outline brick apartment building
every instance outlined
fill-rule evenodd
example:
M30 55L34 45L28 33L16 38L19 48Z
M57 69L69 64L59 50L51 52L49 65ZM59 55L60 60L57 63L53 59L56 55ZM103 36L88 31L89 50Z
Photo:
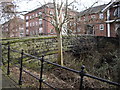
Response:
M80 31L79 29L79 34L89 34L97 36L115 37L116 37L118 31L117 30L118 27L120 27L120 2L119 0L117 1L111 2L107 4L102 5L94 7L92 7L79 13L79 19L77 27L79 27Z
M117 33L117 29L119 26L120 22L119 18L120 6L119 0L116 0L116 1L108 3L109 4L99 5L101 6L92 7L79 13L71 10L70 13L73 17L74 15L74 19L67 23L67 30L74 34L90 34L96 36L116 37ZM51 23L50 23L47 21L54 22L53 20L46 16L50 14L53 15L54 11L54 8L53 3L49 3L42 6L41 7L31 11L26 14L25 15L25 23L26 21L25 28L25 34L26 36L43 35L56 35L55 29L54 28ZM79 15L77 17L76 14L78 14ZM42 19L45 18L46 20ZM64 9L63 12L64 14Z
M24 37L25 36L24 33L24 20L18 17L14 17L14 18L9 20L9 21L2 24L2 37Z
M47 3L49 4L46 4L42 6L41 7L31 11L32 12L27 12L29 13L25 14L25 21L26 23L25 28L25 32L26 36L42 35L52 35L56 34L56 33L53 26L52 27L51 23L48 22L49 21L53 22L52 21L49 17L46 16L50 14L52 15L54 10L53 11L54 8L52 3ZM45 21L44 19L42 18L45 18ZM49 20L47 21L46 20L47 20Z
M31 11L31 12L26 13L25 16L25 21L26 23L25 28L25 32L26 36L30 36L41 35L56 35L55 29L54 28L52 24L51 23L55 21L49 17L49 15L53 15L54 17L53 13L54 15L54 7L53 3L48 3L44 5L39 8L36 9ZM73 11L74 10L69 9L68 14L74 16L75 16L77 12ZM65 11L64 8L61 15L61 19L62 21L64 17L62 16L66 13L63 12ZM62 34L66 34L67 32L66 33L65 29L66 28L62 29Z

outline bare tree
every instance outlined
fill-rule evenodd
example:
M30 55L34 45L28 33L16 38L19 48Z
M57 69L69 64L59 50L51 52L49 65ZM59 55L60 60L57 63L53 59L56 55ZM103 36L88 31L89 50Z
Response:
M53 14L50 13L45 11L44 9L43 12L44 16L43 17L39 16L40 17L44 20L50 23L50 25L51 23L56 32L58 41L58 64L63 65L63 57L62 42L62 34L64 31L65 33L68 27L67 26L67 22L68 24L70 20L73 19L74 15L73 17L73 13L69 7L75 2L76 2L75 0L71 2L68 2L68 0L62 1L64 0L58 0L60 1L56 0L54 0L52 1L53 7L53 12L54 10ZM16 13L19 13L15 11L16 6L12 3L3 3L5 2L2 3L3 9L2 13L3 11L4 21L7 20L9 20L11 17L16 16ZM19 2L22 0L16 0ZM41 5L42 5L39 1L41 7ZM31 0L26 0L29 1Z
M2 30L4 33L3 32L3 37L10 37L11 32L15 34L19 33L21 28L18 28L22 26L20 25L23 23L24 24L23 20L22 22L21 22L20 18L17 18L19 13L20 12L17 12L16 8L17 6L15 2L10 1L8 2L1 2L0 4L2 8L1 9L1 18L3 25L2 23L3 27ZM5 23L6 24L5 28L6 27L5 29L4 27ZM8 30L5 30L6 29Z
M65 32L67 31L65 31L67 27L67 22L68 24L70 20L73 19L74 15L73 16L73 12L70 11L69 6L73 4L75 1L74 1L70 3L68 3L68 0L64 0L66 1L64 4L64 1L60 0L58 4L57 0L53 0L53 4L54 10L53 14L48 13L44 12L43 12L45 15L45 17L42 17L42 19L52 24L54 29L55 29L57 35L58 43L58 61L57 59L58 63L59 64L63 66L63 57L62 42L62 33Z

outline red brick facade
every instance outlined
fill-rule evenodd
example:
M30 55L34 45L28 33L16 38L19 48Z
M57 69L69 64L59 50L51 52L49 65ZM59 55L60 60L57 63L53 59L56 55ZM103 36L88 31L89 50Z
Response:
M120 23L119 21L113 21L116 17L114 15L116 8L120 7L118 4L118 6L114 6L116 5L116 2L111 3L113 2L107 4L98 6L91 8L79 13L78 18L76 18L76 17L67 24L67 28L68 28L70 33L77 34L90 34L96 36L114 37L116 37L116 25L117 27ZM26 14L25 15L25 23L26 21L25 29L25 35L27 36L44 35L55 35L56 33L54 28L49 21L53 22L53 20L49 20L51 19L46 15L53 14L54 10L52 6L52 9L49 4L52 4L50 3L49 2L48 7L43 7L44 5L43 6L32 11ZM76 13L71 11L70 14L75 17ZM110 16L108 15L109 13L110 15ZM48 14L45 14L46 13Z
M25 32L26 36L30 36L41 35L54 35L56 33L53 26L47 21L51 21L50 18L45 15L45 14L50 15L48 14L53 14L53 9L47 7L43 8L45 7L41 7L39 8L38 8L26 14L25 15L25 21L26 23L25 28Z
M90 34L96 36L101 36L112 37L116 37L116 33L117 27L120 27L120 16L115 17L117 16L114 15L115 13L116 8L119 11L117 11L118 13L116 14L120 14L120 9L117 8L120 8L120 4L116 2L112 2L106 5L102 5L91 8L80 13L80 18L79 25L81 29L81 34ZM108 6L109 4L109 8Z
M24 30L24 20L21 19L17 17L12 18L14 19L9 20L9 21L4 23L3 25L2 23L2 37L24 37L25 36L24 33L25 33Z

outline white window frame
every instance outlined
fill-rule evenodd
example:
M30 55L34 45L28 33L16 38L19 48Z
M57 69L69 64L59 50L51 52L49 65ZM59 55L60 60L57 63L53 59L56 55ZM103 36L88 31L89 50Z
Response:
M73 33L76 33L76 30L74 30Z
M42 12L40 10L39 15L42 15Z
M104 30L104 24L100 24L99 27L100 30Z
M91 18L94 19L96 18L96 15L91 15Z
M81 18L79 16L78 20L81 21Z
M104 19L104 14L102 13L99 14L99 19Z
M33 23L33 27L35 25L34 21Z
M30 20L32 17L33 16L30 16Z
M29 34L29 30L27 28L26 30L26 34Z
M53 19L52 18L50 22L53 24L55 23L55 20Z
M50 33L53 34L54 34L54 29L50 29ZM53 32L52 33L52 31L53 31Z
M81 28L79 27L77 27L77 32L81 32Z
M8 31L8 28L6 28L6 31Z
M42 19L39 19L39 23L41 26L42 22Z
M32 24L30 21L30 26L31 28Z
M38 30L36 30L36 35L38 35Z
M36 14L36 18L38 16L37 12Z
M70 22L69 25L72 26L72 22Z
M30 26L29 25L28 21L27 23L26 21L26 27Z
M33 19L35 15L33 13L32 17L33 15Z
M38 22L36 22L36 27L38 24Z
M43 33L43 28L39 28L39 33Z
M50 11L50 15L53 15L53 11L51 9Z
M29 18L29 16L26 16L26 20L30 19Z

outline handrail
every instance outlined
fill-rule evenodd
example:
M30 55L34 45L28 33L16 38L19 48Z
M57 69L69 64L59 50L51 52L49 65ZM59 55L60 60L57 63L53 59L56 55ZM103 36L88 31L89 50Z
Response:
M28 74L34 78L38 80L39 80L40 86L39 85L39 90L43 89L42 88L42 83L43 83L50 87L51 88L56 90L56 88L55 88L43 80L43 77L42 79L44 64L42 63L47 62L45 63L50 64L61 68L74 73L79 74L80 78L81 76L80 81L80 86L79 90L82 90L83 88L82 83L83 85L83 81L84 77L83 79L84 76L97 80L98 80L102 82L106 82L106 83L120 87L120 83L109 81L105 79L96 77L97 76L93 76L84 72L84 68L86 67L82 66L80 71L75 70L64 66L62 66L58 64L48 61L44 59L44 56L40 57L37 57L33 55L27 54L29 53L24 53L23 49L21 52L10 48L9 42L8 44L8 48L5 49L8 49L8 58L6 59L8 59L7 63L8 63L7 71L7 75L10 75L10 70L9 66L10 60L10 51L20 53L21 55L20 63L20 67L17 68L20 68L20 74L19 81L19 85L22 85L22 71ZM40 70L41 68L40 73L40 77L38 77L29 72L24 69L23 64L23 58L26 56L28 56L40 61L41 61L41 66Z
M39 78L31 73L23 69L23 71L36 79L39 80Z
M113 85L120 86L120 84L116 82L109 81L105 79L99 78L95 76L93 76L89 74L86 74L85 72L84 76L86 76L100 81L108 83Z
M58 64L50 62L51 61L44 60L44 62L45 62L52 65L56 66L61 68L75 73L79 73L80 71L75 70L64 66L62 66Z

